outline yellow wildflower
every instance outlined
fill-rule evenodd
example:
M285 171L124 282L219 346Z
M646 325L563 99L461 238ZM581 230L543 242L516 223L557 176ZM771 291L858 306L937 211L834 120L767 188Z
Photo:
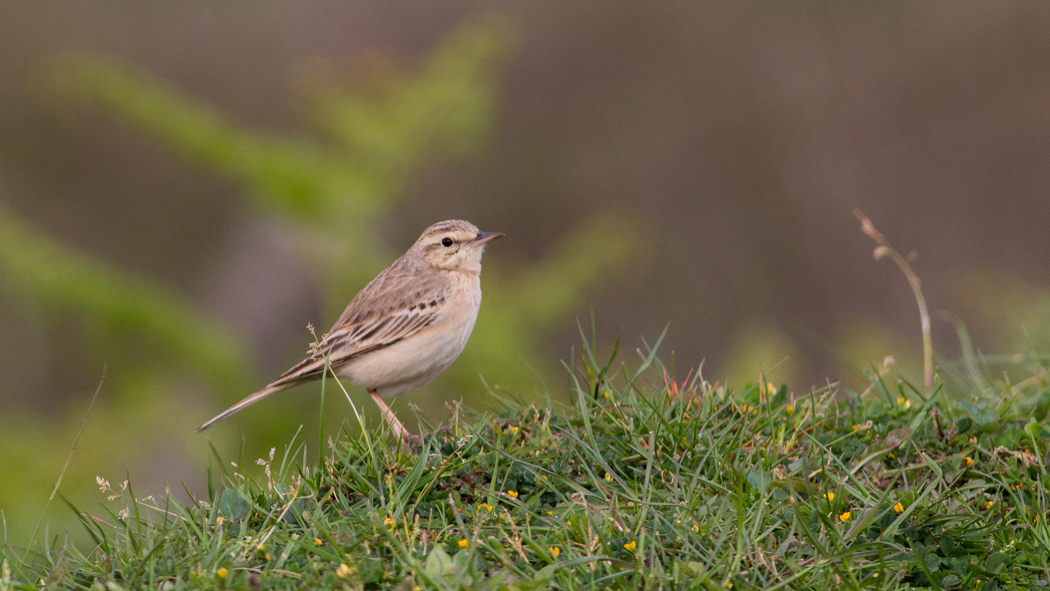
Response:
M964 458L964 462L966 466L970 466L973 464L973 460L971 457L967 456Z
M354 572L353 568L342 562L336 570L336 575L342 578L346 578Z
M796 406L792 403L793 404L789 404L785 407L786 413L790 414L794 413L795 407Z
M902 513L904 509L902 503L898 502L893 506L893 510L897 513Z
M695 533L699 532L699 528L698 525L694 524L691 529Z
M457 543L460 548L465 548L469 547L469 540L465 539L460 539Z
M262 551L265 549L265 545L261 543L257 545L257 549L258 551Z
M493 511L493 506L487 503L482 503L478 505L478 509L480 510L484 509L486 511L490 513Z
M392 529L393 529L395 523L393 519L389 517L386 517L383 522L384 524L385 525Z
M611 399L609 390L604 392L604 397L607 399Z
M321 546L323 543L323 541L319 538L315 538L314 541L315 546Z
M607 470L604 475L605 480L607 481L611 481L612 477L610 473Z
M552 556L552 557L557 558L560 554L560 548L556 546L549 547L549 551Z
M513 490L508 490L507 493L510 496L514 498L518 498L519 495L517 491Z
M840 521L843 522L848 522L851 517L851 513L850 511L846 511L839 516Z
M825 493L824 498L825 498L830 502L834 501L835 496L834 493L829 491L830 492Z
M636 549L637 545L636 541L633 540L623 545L625 549L632 552Z
M221 567L217 570L216 575L220 578L225 579L228 573L228 572L227 568L223 567Z
M991 509L994 503L994 500L988 500L986 504L986 509Z
M221 525L223 524L225 520L224 517L220 516L217 516L216 519L216 523L217 525Z

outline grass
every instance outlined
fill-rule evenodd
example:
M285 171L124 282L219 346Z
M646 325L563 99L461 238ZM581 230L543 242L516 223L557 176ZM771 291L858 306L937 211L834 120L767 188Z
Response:
M295 441L259 460L262 469L246 470L216 456L208 496L185 505L170 498L136 500L131 484L100 483L109 498L97 516L73 508L98 545L84 552L55 538L30 556L7 549L0 573L0 589L64 588L119 589L275 588L424 589L1019 589L1046 588L1050 575L1050 531L1048 527L1050 431L1042 426L1050 399L1046 359L1010 359L1011 372L1026 371L1023 380L992 379L988 368L942 364L932 395L895 375L892 365L872 369L865 392L839 392L832 386L797 396L762 379L735 392L694 372L681 379L650 350L632 371L617 361L599 362L587 346L571 373L570 405L528 405L506 400L503 414L476 416L456 407L447 425L425 438L421 449L402 449L382 426L346 423L319 460L308 461L304 445Z

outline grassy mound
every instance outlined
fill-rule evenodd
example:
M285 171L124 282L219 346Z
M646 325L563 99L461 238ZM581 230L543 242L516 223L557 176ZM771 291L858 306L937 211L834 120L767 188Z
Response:
M1046 522L1050 484L1046 469L1050 432L1042 427L1050 397L1046 365L1014 363L1010 371L1027 371L1024 381L960 381L944 367L930 395L881 367L864 393L817 390L799 396L761 381L736 392L693 376L676 381L652 354L634 371L596 361L586 350L571 385L572 407L508 404L501 416L466 416L457 410L447 427L426 438L421 449L397 449L388 433L375 428L339 434L319 464L308 465L302 444L261 460L265 476L257 480L236 469L213 479L222 485L188 507L171 500L136 500L130 487L112 486L111 512L97 517L79 514L99 545L87 554L56 544L40 556L37 570L7 561L0 588L34 588L40 581L54 588L130 589L263 588L434 589L635 589L1032 588L1047 585L1050 535Z

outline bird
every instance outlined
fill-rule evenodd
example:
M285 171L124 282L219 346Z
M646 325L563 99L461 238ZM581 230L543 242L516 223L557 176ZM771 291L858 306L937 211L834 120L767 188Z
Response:
M328 366L334 375L365 389L377 405L396 436L409 443L418 443L420 439L405 428L383 400L419 388L433 380L453 363L463 350L474 327L481 303L480 275L482 254L486 244L505 235L500 232L483 232L466 220L448 220L433 224L425 230L408 251L380 273L353 298L328 333L312 346L307 356L265 387L251 394L202 425L197 433L269 396L308 381L320 379Z

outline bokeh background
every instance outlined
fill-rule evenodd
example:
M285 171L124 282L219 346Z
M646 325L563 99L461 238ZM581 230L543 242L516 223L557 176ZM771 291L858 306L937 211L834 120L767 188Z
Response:
M251 462L296 433L317 452L320 388L305 386L253 408L199 436L195 427L299 360L312 338L306 325L324 333L352 295L435 221L457 216L508 235L485 254L483 311L466 353L441 380L394 403L399 415L441 421L452 398L478 410L499 409L494 396L564 400L566 371L585 334L608 352L619 334L626 360L667 331L661 350L683 372L702 363L705 377L739 386L764 372L800 393L835 379L849 387L863 382L862 371L894 355L900 375L922 382L918 313L904 277L888 261L876 261L850 210L859 206L901 252L911 252L931 308L956 314L979 352L1006 354L1048 347L1050 335L1050 5L1041 2L725 3L308 3L292 2L52 3L9 0L0 4L0 504L8 543L25 544L44 514L50 535L80 535L64 505L43 510L104 370L107 375L60 490L87 511L98 509L97 475L116 483L130 477L137 494L205 494L208 462ZM957 327L939 315L932 329L942 364L960 355ZM324 417L328 434L350 413L347 400L329 389ZM350 391L370 422L380 417L360 391Z

